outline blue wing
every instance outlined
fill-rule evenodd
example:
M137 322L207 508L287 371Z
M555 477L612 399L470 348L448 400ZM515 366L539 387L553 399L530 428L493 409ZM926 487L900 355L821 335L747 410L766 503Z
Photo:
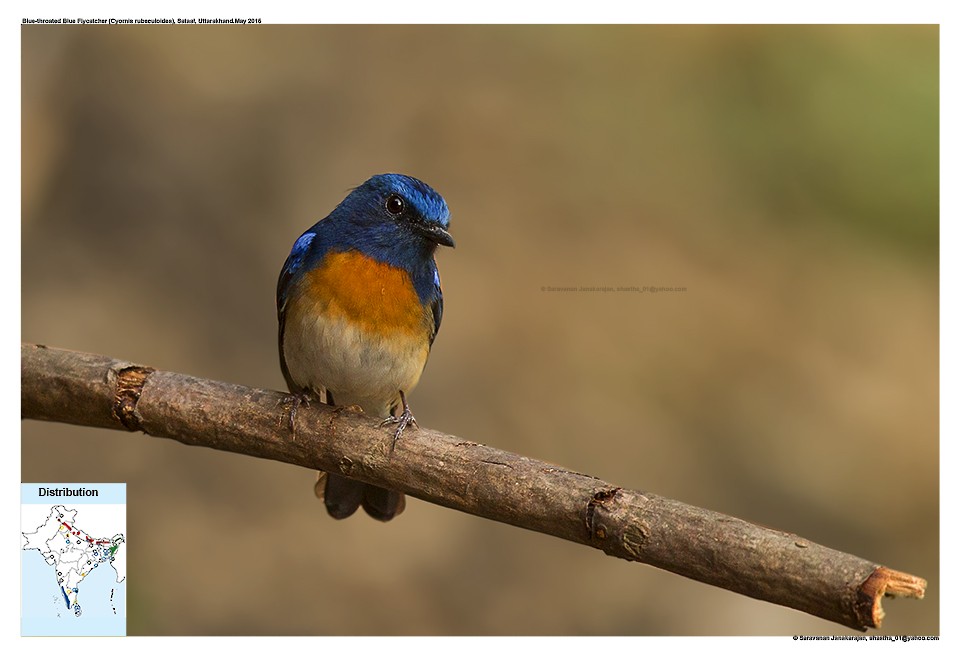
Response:
M434 291L433 300L431 304L431 308L434 320L434 328L429 339L431 347L441 324L443 312L443 298L438 270L434 267Z
M299 237L293 246L283 266L277 285L277 301L278 317L282 325L283 319L283 313L291 285L301 271L301 267L313 242L316 237L316 233L312 231L307 231Z
M301 272L306 258L316 235L314 231L307 231L298 238L284 264L279 277L277 287L277 308L279 325L278 338L278 346L282 373L291 392L300 390L292 381L287 367L283 350L283 344L285 325L285 308L291 287Z

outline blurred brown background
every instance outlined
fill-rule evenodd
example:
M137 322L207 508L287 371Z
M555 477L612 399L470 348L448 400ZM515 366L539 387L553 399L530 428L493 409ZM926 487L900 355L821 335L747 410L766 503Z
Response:
M885 634L939 633L938 500L938 30L935 26L821 27L272 26L237 28L123 27L23 28L23 339L227 381L283 389L276 351L275 282L293 240L371 174L394 170L422 178L447 197L459 248L438 253L447 302L444 323L412 406L423 425L791 532L931 580L926 601L886 603ZM312 495L312 471L130 434L24 421L22 480L128 482L130 634L832 634L841 627L561 541L414 501L387 526L361 515L335 523ZM686 286L684 293L548 293L542 286Z

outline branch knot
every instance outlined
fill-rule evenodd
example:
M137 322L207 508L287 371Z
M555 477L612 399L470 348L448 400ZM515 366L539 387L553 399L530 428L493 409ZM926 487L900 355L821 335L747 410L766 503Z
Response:
M142 418L136 409L147 377L156 370L149 367L131 366L122 369L117 373L115 398L112 410L113 414L125 428L131 431L143 431L142 424Z

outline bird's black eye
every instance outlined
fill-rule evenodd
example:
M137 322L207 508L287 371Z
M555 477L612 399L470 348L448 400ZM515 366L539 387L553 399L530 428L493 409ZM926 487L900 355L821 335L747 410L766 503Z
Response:
M387 198L385 204L386 210L393 215L399 215L404 209L404 200L398 194L390 194Z

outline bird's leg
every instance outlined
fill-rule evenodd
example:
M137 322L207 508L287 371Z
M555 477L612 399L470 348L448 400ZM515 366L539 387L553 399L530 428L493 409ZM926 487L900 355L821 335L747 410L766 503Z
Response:
M402 408L402 412L399 416L395 415L400 405L394 407L390 416L382 421L378 426L381 427L390 424L397 424L397 429L395 433L391 444L390 453L392 454L397 442L405 429L409 424L418 425L406 400L404 391L399 391Z

